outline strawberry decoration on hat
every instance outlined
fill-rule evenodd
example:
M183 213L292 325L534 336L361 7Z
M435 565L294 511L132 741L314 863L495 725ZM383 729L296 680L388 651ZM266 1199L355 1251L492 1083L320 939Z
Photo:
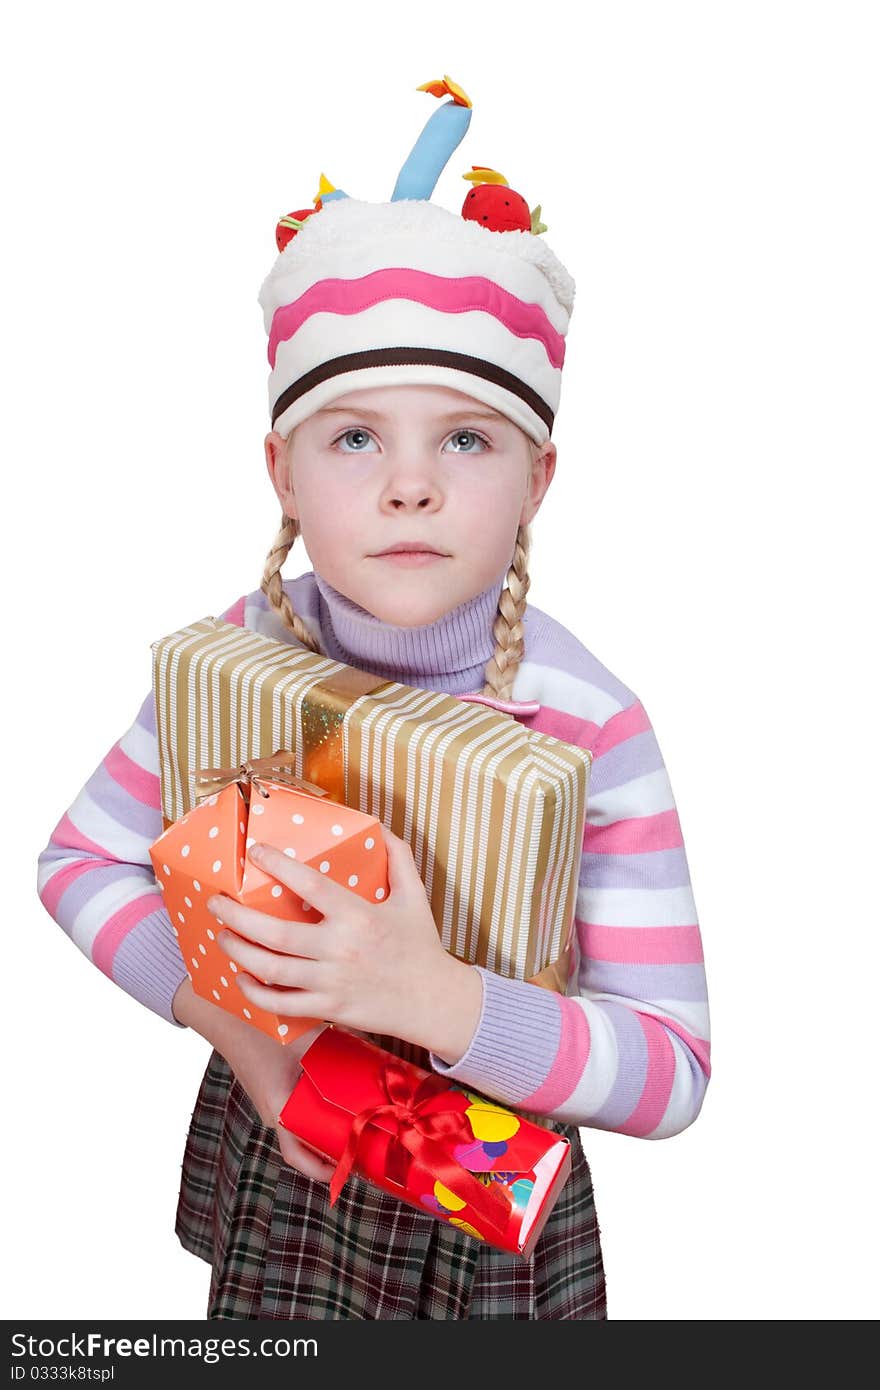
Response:
M320 176L318 193L313 200L315 207L296 210L280 218L276 226L276 242L279 252L283 251L285 247L301 228L308 217L321 210L324 197L337 191L322 172Z
M306 218L310 216L318 209L318 204L316 207L296 210L280 218L276 226L276 244L279 252L283 251L285 247L301 228Z
M472 103L460 85L445 75L416 88L437 97L448 95L453 98L434 111L400 170L391 198L392 203L404 199L430 199L440 174L467 131L472 113ZM462 217L492 231L524 231L536 235L549 230L540 220L541 205L530 210L524 197L511 188L503 174L486 166L472 166L471 171L462 176L475 185L466 196L461 211ZM334 186L322 172L313 207L296 209L278 219L275 235L278 251L283 251L299 232L307 219L322 209L324 202L349 196L345 191Z
M478 222L489 230L498 231L520 230L537 234L549 230L540 220L541 207L530 210L524 197L510 187L507 180L501 173L486 166L472 166L471 171L461 176L475 185L466 196L461 211L462 218Z

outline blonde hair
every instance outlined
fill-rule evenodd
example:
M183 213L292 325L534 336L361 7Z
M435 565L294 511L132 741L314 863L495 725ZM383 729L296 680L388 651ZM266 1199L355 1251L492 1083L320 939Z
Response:
M517 672L524 655L524 635L523 620L530 583L528 565L531 543L529 524L518 526L512 557L493 624L495 649L485 668L482 695L501 700L510 700ZM294 609L283 587L280 570L289 552L301 532L297 520L282 512L281 524L267 555L260 587L274 610L300 643L318 655L327 655ZM542 447L527 436L533 464ZM292 433L286 442L289 450Z

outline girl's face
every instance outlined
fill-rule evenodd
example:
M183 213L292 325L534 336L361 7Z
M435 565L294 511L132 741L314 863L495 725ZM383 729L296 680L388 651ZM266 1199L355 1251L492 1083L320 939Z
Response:
M352 390L297 425L286 442L275 430L265 440L267 466L284 512L298 521L314 570L335 589L385 623L405 627L429 624L504 578L512 558L517 529L534 519L555 470L556 450L551 441L539 446L504 416L463 393L443 387L411 385ZM440 553L418 563L379 556L381 552L401 542L418 542Z

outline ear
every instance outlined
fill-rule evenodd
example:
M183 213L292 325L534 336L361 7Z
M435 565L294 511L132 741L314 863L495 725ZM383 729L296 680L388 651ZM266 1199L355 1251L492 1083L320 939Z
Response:
M268 472L274 489L284 512L298 521L295 498L291 483L287 440L276 431L271 431L264 440L264 448Z
M556 467L557 451L554 443L549 440L540 446L532 462L527 495L523 505L519 525L528 525L537 513L554 475Z

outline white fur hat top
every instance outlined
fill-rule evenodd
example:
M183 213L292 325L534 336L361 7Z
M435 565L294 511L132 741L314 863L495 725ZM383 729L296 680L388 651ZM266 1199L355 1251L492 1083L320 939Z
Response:
M572 277L541 237L540 207L533 210L497 171L476 165L465 177L473 184L458 215L429 201L437 176L468 128L471 106L462 89L446 77L423 88L433 93L452 92L453 100L436 110L401 170L391 201L374 203L353 199L323 179L314 207L281 218L275 235L281 251L260 290L270 365L269 402L272 427L286 437L297 424L338 397L359 387L418 383L444 385L463 392L506 415L539 444L549 439L559 401L565 342L576 290Z

